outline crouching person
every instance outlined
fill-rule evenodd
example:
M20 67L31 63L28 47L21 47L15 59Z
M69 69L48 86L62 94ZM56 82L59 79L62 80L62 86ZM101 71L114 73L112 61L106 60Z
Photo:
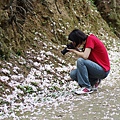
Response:
M77 61L77 68L71 71L70 76L73 80L77 81L80 87L81 88L74 92L77 94L91 93L95 90L96 90L101 80L102 79L106 78L110 71L110 63L107 51L104 45L100 40L100 39L96 37L96 36L92 34L88 35L84 34L83 32L78 29L75 29L69 34L68 39L72 41L73 44L76 49L66 49L70 52L74 53L79 56L78 60ZM84 46L84 50L82 51L78 51L78 49L81 45Z

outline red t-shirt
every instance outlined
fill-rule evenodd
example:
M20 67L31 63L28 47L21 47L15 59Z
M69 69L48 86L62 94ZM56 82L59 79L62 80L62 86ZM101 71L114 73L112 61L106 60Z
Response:
M110 69L110 63L107 51L104 45L97 37L92 34L90 34L87 39L86 41L85 48L91 48L91 52L88 58L90 60L94 62L95 62L101 66L102 66L105 71L109 71Z

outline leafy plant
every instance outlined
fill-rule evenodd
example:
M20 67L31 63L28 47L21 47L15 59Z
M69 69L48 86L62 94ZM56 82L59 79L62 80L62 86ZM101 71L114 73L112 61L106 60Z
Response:
M31 86L22 86L18 85L17 88L21 90L25 93L31 93L35 92Z

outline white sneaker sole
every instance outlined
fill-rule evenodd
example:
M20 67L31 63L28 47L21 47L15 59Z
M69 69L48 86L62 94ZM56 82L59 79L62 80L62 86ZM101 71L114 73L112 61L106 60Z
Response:
M92 91L98 91L98 88L92 88Z
M75 91L75 94L79 95L84 94L88 94L93 93L93 91L87 92Z

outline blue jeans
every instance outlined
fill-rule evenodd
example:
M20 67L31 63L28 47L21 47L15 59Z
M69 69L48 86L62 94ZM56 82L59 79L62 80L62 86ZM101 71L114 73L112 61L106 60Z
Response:
M80 86L83 87L91 88L91 86L93 86L96 82L98 79L102 79L106 78L109 73L109 71L107 72L105 72L103 68L99 65L96 63L92 61L83 59L84 58L79 58L77 61L77 69L72 70L70 74L70 76L73 80L77 81Z

